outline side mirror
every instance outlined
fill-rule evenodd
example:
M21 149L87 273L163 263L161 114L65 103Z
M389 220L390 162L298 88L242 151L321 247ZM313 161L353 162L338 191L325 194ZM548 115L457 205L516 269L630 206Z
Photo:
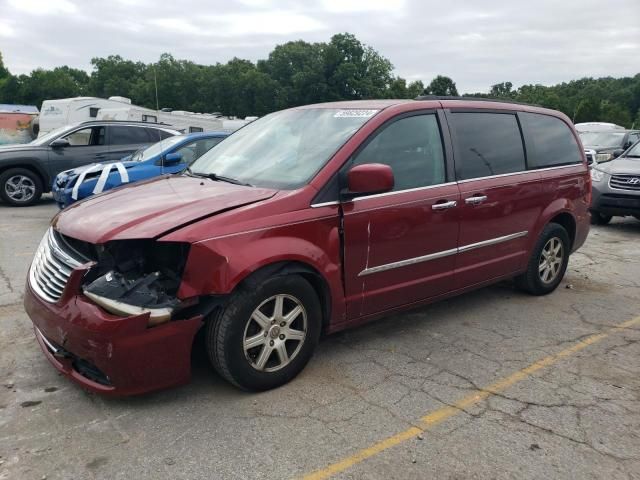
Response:
M613 158L616 158L623 154L625 150L621 149L617 149L612 152Z
M182 159L182 154L178 152L173 152L175 153L169 153L164 156L164 165L173 165L179 163Z
M347 175L347 181L348 191L343 193L347 197L352 197L362 194L372 194L390 191L394 185L394 179L393 172L390 166L382 164L372 163L366 164L358 165L350 169Z
M59 148L66 147L70 146L70 143L67 139L63 138L58 138L50 143L51 148Z

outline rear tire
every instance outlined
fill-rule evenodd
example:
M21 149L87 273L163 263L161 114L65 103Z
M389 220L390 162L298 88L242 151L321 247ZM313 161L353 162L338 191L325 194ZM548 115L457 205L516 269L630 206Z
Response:
M211 363L221 376L243 390L258 391L274 388L284 384L291 380L305 367L312 355L319 340L322 322L320 301L312 286L300 275L284 275L270 278L254 289L240 287L231 297L226 307L206 324L205 341Z
M605 225L609 223L611 221L612 217L611 215L606 215L596 211L591 211L591 224L596 225Z
M34 205L40 198L43 191L42 182L38 175L32 171L24 168L11 168L0 174L0 197L5 204L20 207Z
M533 295L545 295L555 290L564 276L568 263L570 248L570 241L567 231L560 224L550 223L544 229L535 245L525 273L515 278L516 285L521 289Z

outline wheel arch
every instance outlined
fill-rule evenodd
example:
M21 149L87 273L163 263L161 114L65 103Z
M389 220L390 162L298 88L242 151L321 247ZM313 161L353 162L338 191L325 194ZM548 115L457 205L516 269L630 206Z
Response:
M31 171L33 173L38 177L42 184L42 190L45 194L51 190L51 186L48 181L48 176L38 167L33 163L10 163L0 165L0 175L1 175L8 170L15 168L20 168Z
M293 274L299 274L308 281L316 292L318 296L322 309L322 330L325 331L329 324L331 317L332 300L331 293L328 282L320 272L310 264L297 260L283 260L265 265L250 273L236 284L234 289L241 288L255 289L264 281L268 278Z
M573 245L575 244L576 232L576 221L574 217L571 213L565 211L557 214L550 219L548 223L556 223L562 226L567 231L571 243L570 250L573 250Z

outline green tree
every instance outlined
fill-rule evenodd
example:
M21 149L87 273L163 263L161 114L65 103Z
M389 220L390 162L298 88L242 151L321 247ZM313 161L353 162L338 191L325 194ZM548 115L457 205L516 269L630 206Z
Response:
M392 74L393 66L390 61L382 56L372 48L363 44L352 34L345 33L334 35L324 50L324 69L328 90L326 100L342 100L376 98L384 97L393 80Z
M5 66L3 60L2 54L0 51L0 81L5 79L11 75L9 71Z
M493 84L491 88L489 94L491 97L500 98L514 98L516 95L518 93L512 90L513 84L510 82L503 82L494 85Z
M125 60L120 55L112 55L105 58L93 58L91 62L93 69L88 87L88 93L93 96L105 98L115 95L129 97L136 103L155 107L155 102L152 94L153 88L153 83L145 89L140 87L150 80L146 77L148 66L141 62L136 62ZM135 95L144 95L141 99Z
M438 75L431 82L425 89L424 93L428 95L447 96L457 96L459 95L455 84L452 79L446 76Z

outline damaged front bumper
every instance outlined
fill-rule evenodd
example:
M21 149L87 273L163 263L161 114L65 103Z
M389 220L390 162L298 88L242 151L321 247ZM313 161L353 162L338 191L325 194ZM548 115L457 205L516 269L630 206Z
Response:
M27 282L23 304L34 324L37 340L48 359L59 371L88 390L108 395L136 395L187 383L190 378L191 352L194 336L203 323L201 314L182 320L175 320L148 329L150 313L123 317L109 314L89 300L79 292L67 292L57 303L50 303L41 299ZM84 271L78 269L73 272L68 285L79 285Z

